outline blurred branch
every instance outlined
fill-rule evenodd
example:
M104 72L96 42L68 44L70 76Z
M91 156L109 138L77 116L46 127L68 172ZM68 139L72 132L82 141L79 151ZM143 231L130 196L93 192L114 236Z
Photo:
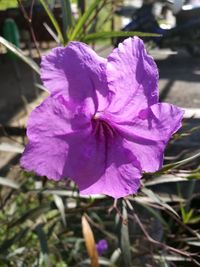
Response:
M135 212L133 212L133 216L132 217L137 223L144 234L144 235L149 242L156 245L161 247L174 253L182 255L189 258L198 266L200 266L200 263L196 261L193 257L194 255L190 253L177 249L167 245L168 244L162 243L160 242L155 240L149 235L144 226Z
M36 49L39 57L41 58L41 55L38 44L37 43L36 37L33 29L32 22L32 14L33 10L34 0L32 0L30 12L29 16L28 14L21 1L22 0L17 0L18 4L19 5L21 10L23 14L25 19L27 20L29 27L31 35L32 38Z

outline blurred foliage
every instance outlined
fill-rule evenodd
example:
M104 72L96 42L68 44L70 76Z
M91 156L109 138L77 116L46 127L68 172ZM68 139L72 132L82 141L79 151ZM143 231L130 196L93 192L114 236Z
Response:
M8 8L12 8L17 7L17 0L0 0L0 10L6 10Z
M38 177L31 173L25 173L18 169L14 170L16 179L0 177L0 266L29 267L45 267L108 266L156 266L160 267L181 266L200 266L199 252L200 240L199 227L200 217L198 205L199 195L194 194L194 181L200 178L199 154L191 155L183 159L182 154L173 157L159 172L153 174L147 173L143 176L141 189L137 196L130 196L121 200L115 201L111 198L99 195L92 198L79 196L77 189L73 182L67 180L58 182L49 181L44 177ZM141 33L127 33L109 30L112 25L111 21L114 10L114 5L119 1L97 0L89 1L84 14L80 13L78 18L74 19L70 13L70 0L61 0L65 13L63 20L64 30L60 27L46 1L40 0L55 30L46 27L57 43L65 45L72 40L86 41L93 43L97 40L119 36L141 35ZM37 64L12 44L0 36L0 43L13 52L34 70L38 75L40 71ZM99 258L96 253L95 244L102 239L106 239L108 243L108 250ZM171 148L179 140L191 134L197 129L190 129L186 132L176 134L174 140L171 141ZM10 151L9 145L4 144L0 150L5 151ZM20 153L22 148L12 147L14 151ZM179 186L180 182L185 184L186 192Z
M130 196L122 200L115 201L111 198L99 195L92 198L79 196L74 183L67 180L58 182L49 181L44 177L37 177L31 173L26 173L16 168L17 176L16 180L4 178L7 184L1 180L0 201L0 266L85 266L98 266L98 265L90 265L95 245L100 239L106 239L109 245L108 249L99 260L99 266L121 266L133 266L144 266L153 262L155 266L175 266L171 263L177 262L183 264L179 266L199 266L199 259L196 253L199 251L200 241L200 236L198 232L199 219L200 215L198 209L192 206L193 193L188 197L181 195L180 189L173 192L168 189L163 191L162 184L177 183L183 180L189 189L190 182L185 181L184 171L190 167L191 161L187 161L181 169L177 168L181 162L176 163L173 171L169 169L163 173L144 175L141 190L137 196ZM159 186L161 190L153 191L152 185ZM171 175L171 179L165 180L166 175ZM86 242L87 251L85 247Z

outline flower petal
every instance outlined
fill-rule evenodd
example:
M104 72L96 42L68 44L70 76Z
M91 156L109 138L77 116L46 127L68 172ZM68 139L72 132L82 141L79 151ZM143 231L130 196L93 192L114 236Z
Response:
M27 170L36 172L39 176L46 176L52 179L58 180L66 177L64 171L70 145L68 141L68 136L78 132L81 138L88 134L91 130L90 115L87 116L87 110L82 111L78 110L77 112L71 111L68 107L68 102L61 96L56 97L49 97L39 106L32 112L29 118L27 129L27 134L29 141L29 143L26 148L21 159L21 165Z
M103 103L106 101L105 97L107 96L108 92L105 73L105 69L106 59L99 57L90 47L85 44L78 42L71 42L66 48L60 47L54 49L47 55L42 58L41 67L41 78L45 86L52 93L57 93L62 94L66 96L72 101L76 104L80 104L84 100L89 97L95 100L95 105L97 110L97 105L101 108L108 103Z
M158 72L157 67L152 57L147 54L142 40L137 37L126 39L123 43L119 44L118 48L114 49L112 53L108 57L107 69L107 73L108 85L109 89L113 94L112 102L108 109L112 113L120 113L121 117L123 114L127 117L127 113L133 114L137 114L139 110L146 108L158 102L158 91L157 87L158 79Z
M84 193L92 194L103 193L118 198L136 192L139 186L140 171L140 167L136 159L128 149L124 149L122 140L120 136L101 138L97 135L93 128L90 117L82 113L75 114L68 109L67 102L62 96L54 97L50 96L38 107L31 113L28 123L28 129L27 134L29 139L29 143L26 148L21 159L21 165L27 170L32 171L41 176L46 176L50 179L58 180L70 177L78 184L80 190Z
M132 153L128 148L124 148L123 144L119 137L110 142L110 146L105 153L104 160L107 164L104 164L104 172L91 186L84 188L79 185L80 192L82 195L103 194L108 195L115 198L120 198L131 194L135 194L139 188L140 184L141 173L139 164L137 160ZM105 151L101 150L100 155Z
M175 133L181 126L181 122L183 115L183 111L179 108L175 106L165 103L158 103L145 110L141 111L138 118L136 118L131 122L118 122L117 127L125 139L126 146L132 151L140 163L143 171L148 172L153 172L158 170L162 167L163 161L163 153L166 146L173 133Z

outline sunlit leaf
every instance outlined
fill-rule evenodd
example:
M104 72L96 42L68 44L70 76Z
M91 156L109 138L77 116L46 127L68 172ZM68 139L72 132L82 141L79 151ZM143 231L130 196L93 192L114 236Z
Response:
M200 247L200 241L188 241L187 243L190 245Z
M170 206L167 203L160 199L159 195L154 193L152 190L146 188L142 188L142 192L150 198L153 202L158 204L162 206L166 209L173 213L174 214L178 217L179 217L178 213Z
M56 34L49 26L47 23L43 23L44 26L49 33L56 42L58 44L60 44L60 40L58 36Z
M179 174L175 175L171 174L167 175L163 175L151 178L146 181L145 182L145 186L150 186L164 183L177 182L188 181L188 179L184 177L184 175ZM189 175L185 175L187 177Z
M119 223L120 227L120 241L121 249L124 265L127 267L131 267L132 265L131 253L130 248L131 247L130 242L129 236L128 221L128 215L125 203L123 200L122 205L122 212L123 222L121 219Z
M54 201L57 207L60 212L63 223L66 228L67 223L66 222L65 209L63 201L61 197L55 194L52 196L54 197Z
M51 21L57 33L61 43L64 44L64 39L58 23L54 16L53 12L51 10L46 2L46 0L39 0L46 12L49 17L49 18Z
M22 60L33 69L36 73L40 74L40 70L38 65L30 58L24 55L22 50L17 47L13 44L9 42L1 36L0 37L0 44L4 45L6 48L12 52Z
M163 167L158 173L168 171L166 170L171 170L175 168L177 168L186 164L198 158L199 156L200 158L200 152L192 156L183 160L177 162L164 165Z
M116 37L128 37L132 36L147 37L159 37L160 35L158 34L138 32L132 32L116 31L113 31L109 32L100 32L88 34L82 38L82 42L83 41L87 42L96 40L100 39L104 39Z
M7 143L3 142L1 143L0 144L0 151L10 152L19 153L21 154L24 150L24 147L20 145L12 143Z
M3 186L12 187L10 188L19 189L20 188L20 184L19 184L15 181L6 177L7 178L1 177L0 178L0 185Z
M161 255L163 256L157 255L152 256L155 257L153 258L161 261L162 261L163 258L168 261L181 261L186 262L184 261L189 262L191 261L191 259L184 257L179 256L167 255Z
M76 40L78 36L82 30L84 26L84 25L89 18L93 13L98 5L101 1L102 0L94 0L93 2L79 19L77 22L75 27L69 36L69 41Z
M115 250L114 251L111 256L110 258L110 262L113 264L115 264L119 259L121 254L121 250L122 249L118 248Z

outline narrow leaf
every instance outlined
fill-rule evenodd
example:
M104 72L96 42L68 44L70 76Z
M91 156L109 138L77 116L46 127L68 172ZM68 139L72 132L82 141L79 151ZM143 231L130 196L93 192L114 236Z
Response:
M20 225L25 222L25 221L29 219L32 220L38 219L38 218L46 212L49 212L47 211L51 210L51 206L48 202L47 204L44 204L32 209L28 210L26 213L22 214L22 216L16 220L11 222L9 226L9 227L13 227L19 225Z
M149 180L145 182L145 186L149 186L165 183L173 182L177 182L188 181L187 176L183 178L183 177L180 176L182 175L160 175L162 176L158 176L151 178L153 179L147 179ZM182 176L184 176L183 174Z
M22 50L17 47L13 44L9 42L1 36L0 37L0 44L4 45L7 49L11 51L23 61L27 64L38 74L40 74L40 70L38 65L30 58L24 55Z
M120 243L122 255L124 263L124 266L129 267L133 266L132 265L131 253L130 248L131 247L129 237L128 220L128 215L125 203L126 202L122 201L122 212L123 220L124 221L120 220ZM126 220L126 224L125 222Z
M68 32L68 28L71 28L72 26L72 13L70 0L61 0L62 6L62 16L63 22L64 36L65 42L68 38L67 34Z
M142 188L142 192L150 198L151 198L153 202L158 204L162 206L166 209L173 213L174 214L178 217L179 217L178 213L170 206L165 202L161 200L157 194L156 194L151 190L146 188Z
M59 38L56 34L49 26L47 23L43 23L44 26L49 33L58 45L59 43L60 45L60 41Z
M9 187L16 189L19 189L20 187L20 185L16 182L8 178L6 178L0 177L0 185L6 186Z
M84 24L88 21L89 17L93 14L93 12L96 8L100 2L102 0L95 0L84 13L79 19L74 29L70 35L69 37L69 41L76 40L78 35L79 35L81 31L84 27Z
M66 224L65 209L64 204L62 198L59 196L55 194L52 196L54 197L54 201L57 207L60 212L63 223L66 228L67 222Z
M7 143L3 143L5 142L1 143L0 144L0 151L11 152L17 153L21 154L23 152L24 148L25 147L21 146L11 143L13 144Z
M99 267L98 259L98 255L95 242L93 233L89 224L85 216L82 216L82 230L86 245L87 251L91 261L91 267Z
M191 259L189 258L179 256L169 255L161 255L163 256L157 255L152 256L155 258L153 259L160 260L164 259L170 262L171 261L191 261Z
M162 215L156 210L153 208L148 206L141 202L138 202L141 206L148 210L149 212L150 213L156 218L167 228L169 228L168 224L167 223L164 219Z
M117 37L128 37L132 36L147 37L159 37L162 35L158 34L149 33L137 32L132 32L116 31L113 31L109 32L100 32L88 34L87 35L83 37L82 41L89 42L89 41L93 41L97 39L103 39Z
M188 241L187 243L190 245L200 247L200 241Z
M41 224L38 224L34 230L34 231L37 235L39 240L42 254L42 259L44 262L46 267L48 267L53 266L50 263L49 257L48 253L49 255L48 249L47 238L45 233L43 229Z
M177 168L190 162L199 157L200 157L200 152L190 157L183 160L177 162L164 165L163 168L157 173L161 173L168 170L173 170L171 169Z
M64 41L63 36L58 23L54 16L54 15L48 6L45 0L39 0L46 12L49 17L49 18L51 21L57 33L61 43L64 44Z

